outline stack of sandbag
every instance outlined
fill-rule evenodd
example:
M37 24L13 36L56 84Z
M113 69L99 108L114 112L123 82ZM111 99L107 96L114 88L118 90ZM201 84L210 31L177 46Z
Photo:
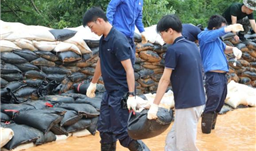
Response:
M227 55L228 60L230 69L229 68L229 73L228 75L230 80L235 80L233 81L238 82L252 87L256 87L256 39L256 34L249 34L245 35L246 40L244 41L238 41L238 42L233 39L234 35L233 33L229 33L222 37L223 40L227 45L236 47L242 51L242 57L236 61L235 61L234 57L235 58L233 54Z
M66 139L70 136L85 136L89 134L93 135L96 133L98 117L100 108L101 98L97 97L92 99L85 96L85 95L74 93L64 93L61 95L47 95L41 98L44 100L27 101L20 104L5 104L7 103L1 105L1 127L8 128L13 131L13 138L7 140L7 137L4 137L3 143L6 142L2 147L8 150L14 149L24 144L40 145L48 142Z

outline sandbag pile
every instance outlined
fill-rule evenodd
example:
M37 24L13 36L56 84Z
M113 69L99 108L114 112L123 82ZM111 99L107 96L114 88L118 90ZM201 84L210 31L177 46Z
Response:
M239 83L247 85L251 87L256 87L256 39L256 34L252 34L252 35L249 34L245 35L246 40L242 42L242 41L237 42L233 39L234 35L233 33L230 33L223 36L222 39L227 45L236 47L242 51L242 56L240 60L235 61L233 54L227 55L229 66L229 72L228 77L229 75L229 81L232 80ZM236 62L235 64L233 63Z
M69 136L81 131L85 130L89 133L93 135L96 133L98 117L100 108L101 98L97 97L92 99L88 98L84 95L80 95L75 97L71 97L71 94L64 93L67 95L47 95L40 100L32 101L27 101L20 104L5 104L7 103L1 105L1 122L0 127L12 129L12 134L3 138L6 142L2 146L9 150L13 149L23 144L32 143L36 145L40 145L49 142L56 141L58 135L64 135ZM7 139L11 137L12 135L12 139Z

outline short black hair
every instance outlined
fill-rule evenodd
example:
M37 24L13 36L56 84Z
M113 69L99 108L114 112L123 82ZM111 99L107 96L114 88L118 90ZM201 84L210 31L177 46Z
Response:
M227 22L225 18L223 16L219 15L215 15L211 16L208 22L208 24L207 28L210 30L211 30L215 27L217 29L221 27L222 26L222 22L223 23L227 24Z
M84 28L87 24L88 23L94 21L98 20L97 19L97 18L101 18L105 20L105 21L109 21L108 20L105 13L100 7L95 7L95 6L86 11L83 17L83 24Z
M157 24L157 32L159 33L163 31L167 31L170 27L171 28L176 31L181 33L182 31L182 24L180 20L177 15L171 14L173 15L167 15L163 16L159 22Z

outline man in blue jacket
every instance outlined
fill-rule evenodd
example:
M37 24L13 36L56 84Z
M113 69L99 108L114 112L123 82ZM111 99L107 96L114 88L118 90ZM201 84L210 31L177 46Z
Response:
M101 151L116 151L116 141L119 140L120 144L125 147L132 151L149 151L145 144L141 141L131 139L128 134L127 129L128 117L129 113L128 108L129 109L135 110L137 104L134 91L135 87L135 83L134 72L132 64L133 61L132 54L134 54L128 41L126 37L120 32L113 27L108 21L104 12L100 9L96 7L93 7L86 12L83 18L83 26L88 26L91 30L93 32L99 36L103 35L100 40L99 51L99 58L96 65L95 72L86 94L89 97L95 97L96 84L101 75L102 76L106 90L103 96L100 109L100 114L98 124L98 131L100 132L101 142ZM124 95L128 95L127 105L128 109L121 103Z
M106 14L109 22L111 24L118 30L122 32L128 39L130 44L132 47L134 51L134 59L135 57L135 53L134 36L135 26L137 27L139 31L142 35L142 39L144 43L146 40L144 33L145 29L142 21L143 11L143 0L111 0L108 5Z
M227 22L226 22L225 18L219 15L213 15L209 20L207 28L198 35L201 57L205 74L205 85L207 98L206 105L202 118L201 126L202 132L207 134L211 133L211 130L215 128L218 113L219 113L223 105L226 98L227 92L227 81L226 74L229 70L229 68L225 53L233 53L236 59L240 59L242 54L240 50L235 47L228 46L223 42L221 41L220 37L224 35L229 32L236 32L244 30L241 24L235 24L226 26Z

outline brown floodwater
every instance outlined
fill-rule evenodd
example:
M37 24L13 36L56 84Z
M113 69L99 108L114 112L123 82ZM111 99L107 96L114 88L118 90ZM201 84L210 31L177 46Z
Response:
M200 151L256 151L256 108L243 108L230 111L223 115L219 115L218 118L215 131L214 129L211 134L202 134L200 124L201 121L199 121L198 126L197 145ZM100 151L100 142L99 132L94 136L91 135L79 138L71 137L65 140L54 142L49 143L27 149L26 151ZM152 151L164 151L165 138L171 127L171 125L165 132L158 136L150 139L143 140ZM129 149L123 148L118 142L117 147L117 151L126 151Z

